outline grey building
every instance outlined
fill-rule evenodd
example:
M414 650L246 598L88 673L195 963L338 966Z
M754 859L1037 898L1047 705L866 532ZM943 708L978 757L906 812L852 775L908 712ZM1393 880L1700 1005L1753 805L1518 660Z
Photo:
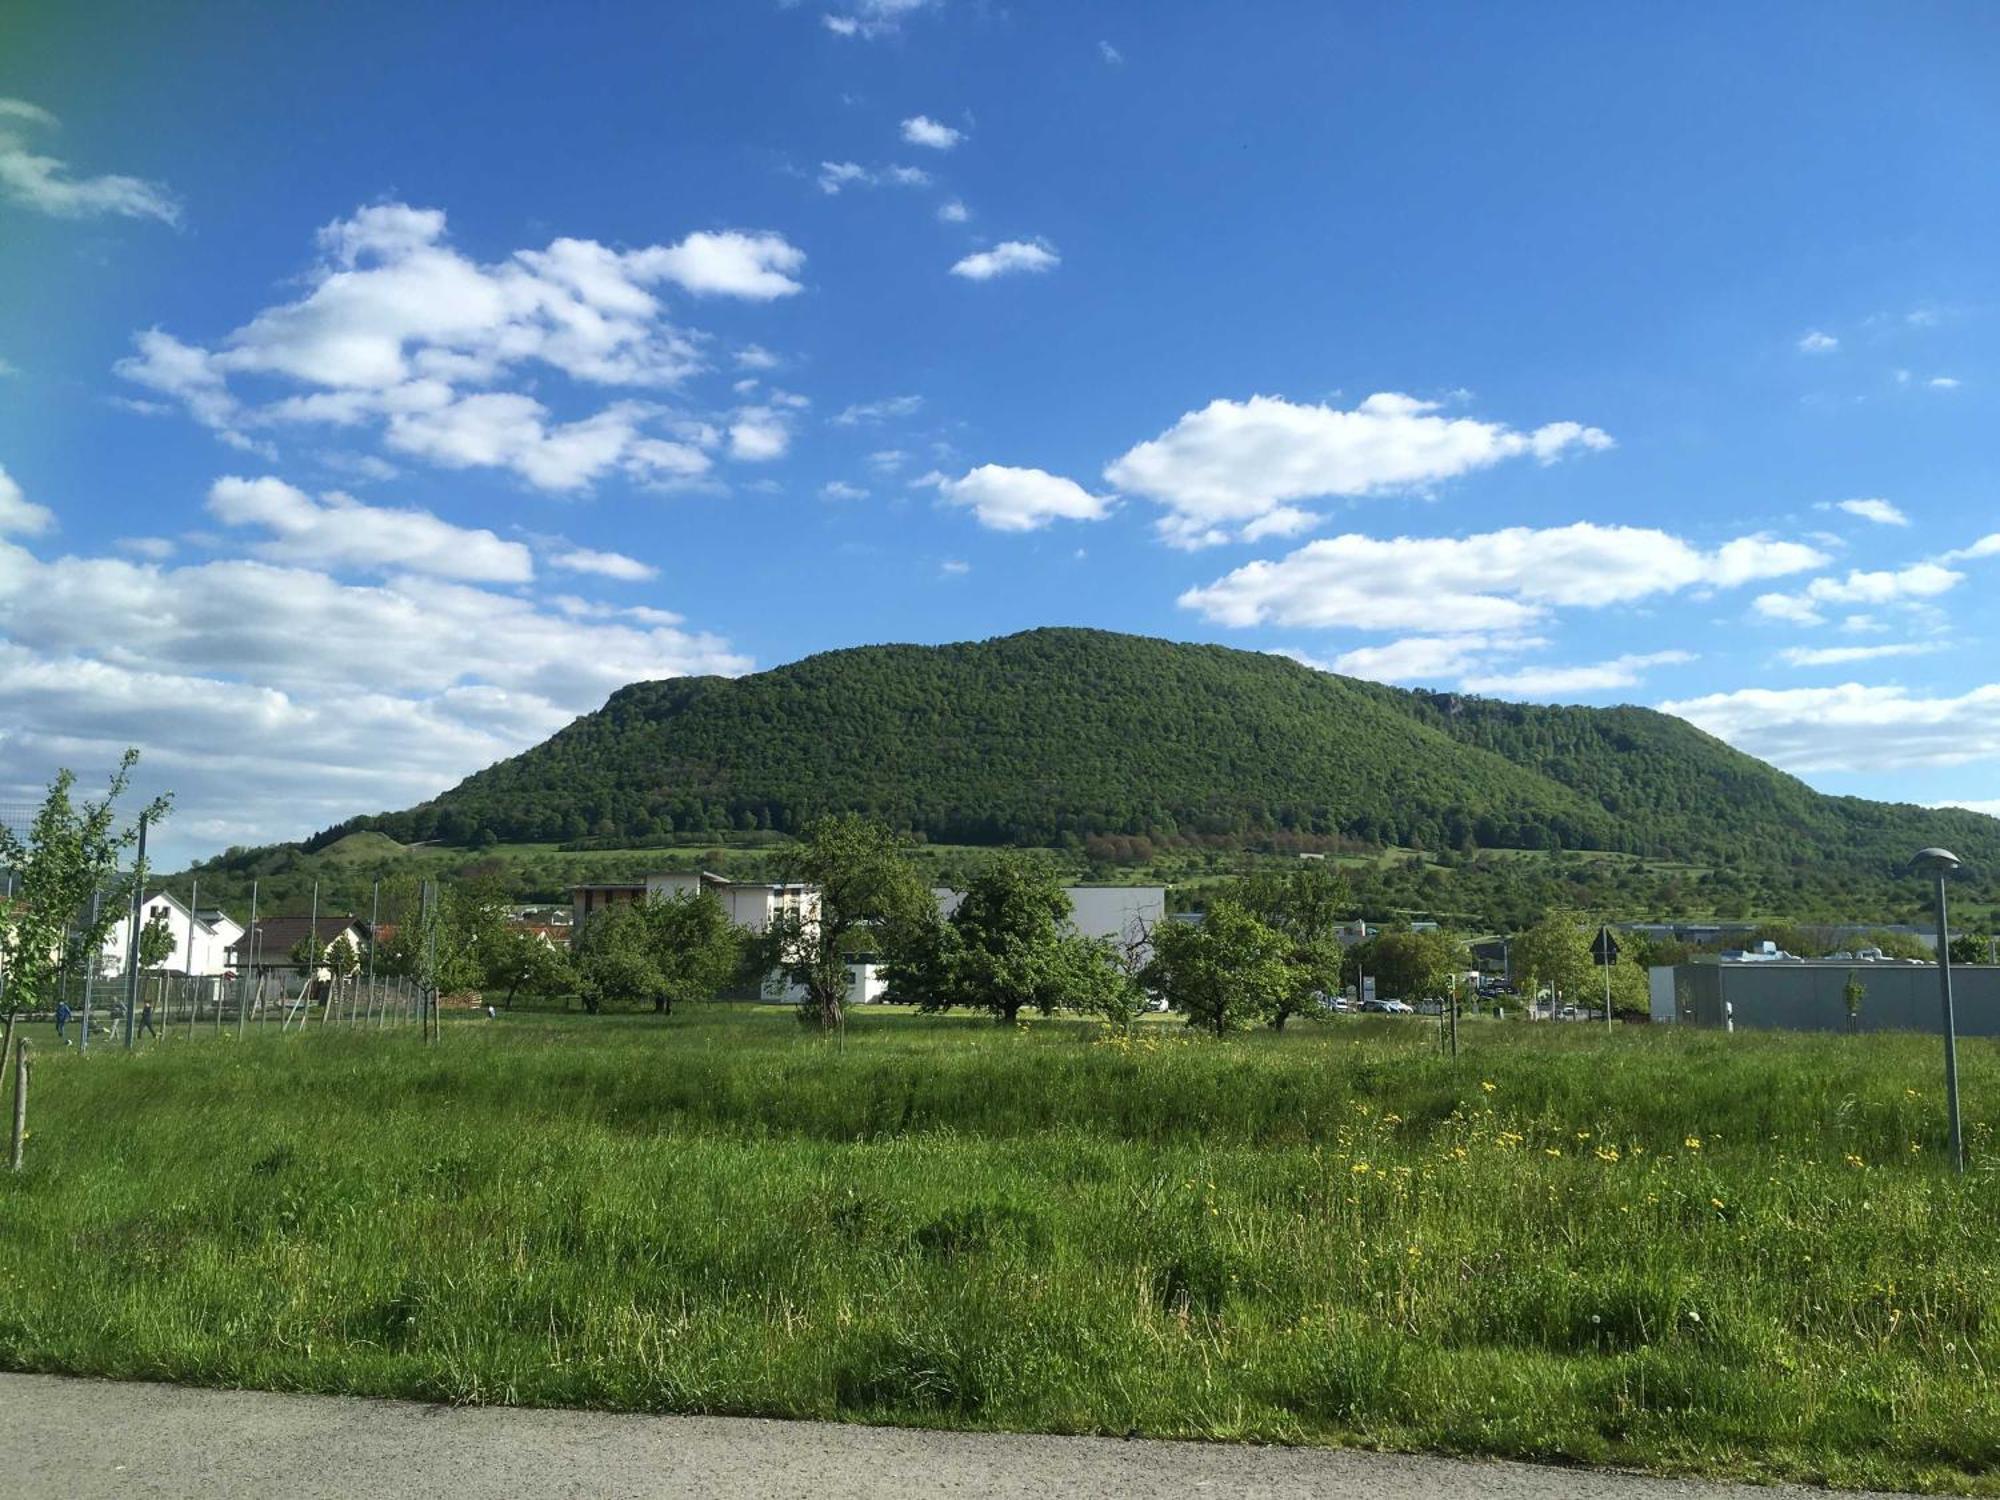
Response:
M1935 964L1891 961L1863 962L1829 960L1752 963L1696 963L1650 970L1652 1019L1721 1028L1726 1020L1741 1028L1840 1031L1910 1030L1942 1034L1938 972ZM2000 967L1989 965L1952 966L1956 1030L1962 1036L2000 1037ZM1857 1009L1851 1017L1847 998L1850 978L1862 988Z

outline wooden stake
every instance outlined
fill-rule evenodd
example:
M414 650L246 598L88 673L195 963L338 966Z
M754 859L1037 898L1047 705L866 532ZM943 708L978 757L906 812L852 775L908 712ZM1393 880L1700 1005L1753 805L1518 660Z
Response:
M27 1098L30 1065L28 1038L22 1037L20 1044L15 1069L11 1146L11 1169L16 1172L22 1171L26 1133Z

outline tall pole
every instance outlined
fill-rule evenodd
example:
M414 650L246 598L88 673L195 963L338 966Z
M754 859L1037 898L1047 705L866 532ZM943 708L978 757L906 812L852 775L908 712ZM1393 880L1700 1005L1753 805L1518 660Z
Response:
M369 929L366 980L369 997L368 1019L372 1019L374 1013L375 989L374 980L376 951L379 939L380 879L372 881L370 925Z
M258 919L258 880L253 878L250 912L250 925L244 939L247 949L245 956L247 960L243 974L239 976L239 999L238 1040L244 1037L250 992L249 987L250 980L256 969L256 939Z
M125 1046L129 1051L134 1045L136 1019L135 1015L139 994L140 970L139 962L141 912L144 898L145 867L148 818L142 812L138 824L134 882L129 922L126 982Z
M191 879L190 894L190 923L187 948L183 971L190 997L188 1032L189 1040L193 1038L199 1003L199 991L195 986L195 936L198 920L197 916L199 884L197 879Z
M82 1025L79 1040L79 1052L87 1052L88 1048L94 986L102 954L101 948L89 955L84 978L82 1010ZM91 907L91 928L95 931L101 914L102 891L93 891ZM59 993L59 999L66 997L67 987L65 983Z
M1955 1172L1963 1173L1963 1155L1956 1052L1954 1007L1953 1003L1947 919L1946 870L1940 866L1935 873L1935 891L1938 967L1940 978L1951 1161Z

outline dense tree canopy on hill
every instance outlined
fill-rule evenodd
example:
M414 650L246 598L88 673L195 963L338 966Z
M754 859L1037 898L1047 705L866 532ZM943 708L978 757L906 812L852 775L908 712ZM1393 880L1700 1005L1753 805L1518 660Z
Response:
M1405 691L1327 674L1266 654L1084 630L1044 629L988 641L935 647L883 646L836 651L740 679L705 677L633 684L538 747L474 775L441 797L407 811L357 819L321 835L315 846L365 826L405 841L628 841L721 830L792 832L827 811L855 811L938 842L1075 846L1092 837L1252 836L1283 832L1431 849L1519 848L1607 850L1772 868L1840 860L1883 872L1923 843L1948 842L1981 863L2000 853L2000 821L1823 795L1677 719L1641 708L1547 707Z

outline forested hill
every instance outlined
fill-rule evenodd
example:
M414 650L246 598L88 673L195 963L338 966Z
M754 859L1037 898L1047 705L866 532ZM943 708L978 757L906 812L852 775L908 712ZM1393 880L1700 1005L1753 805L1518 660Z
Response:
M1327 674L1262 653L1077 629L1044 629L977 643L844 649L739 679L703 677L633 684L538 747L474 775L437 799L404 812L361 818L319 836L315 846L363 826L405 841L644 839L724 828L793 830L819 812L855 809L943 843L1058 845L1098 834L1262 836L1279 830L1433 849L1564 847L1774 866L1839 859L1884 870L1923 844L1945 842L1983 865L2000 856L2000 820L1825 796L1676 719L1647 710L1541 707L1395 689Z

